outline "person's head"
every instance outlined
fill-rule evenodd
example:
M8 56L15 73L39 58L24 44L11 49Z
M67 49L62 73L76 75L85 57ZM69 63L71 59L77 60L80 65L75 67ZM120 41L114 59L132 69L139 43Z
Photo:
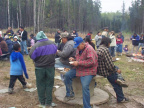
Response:
M34 35L32 33L30 36L30 39L33 39L34 37Z
M116 37L121 38L121 35L120 34Z
M0 37L0 42L4 40L2 39L4 38Z
M69 33L65 32L61 33L62 44L63 42L64 44L68 41Z
M18 39L18 37L16 35L14 38L14 41L17 41Z
M101 36L101 32L98 32L97 35L100 36Z
M89 36L85 36L87 37L84 39L86 43L87 41L90 45L91 41L91 40Z
M137 33L134 33L134 36L137 36Z
M112 33L110 34L115 35L115 32L113 31L110 32Z
M24 27L20 26L19 30L22 31L24 31Z
M8 30L11 30L13 28L9 27L8 26Z
M108 31L108 27L104 27L104 31Z
M61 33L60 28L59 30L58 28L57 33Z
M92 32L90 32L88 33L92 35Z
M14 51L19 52L21 51L21 48L19 44L17 43L13 45L13 47Z
M77 37L74 39L75 45L74 43L74 48L76 48L80 51L81 51L85 48L85 44L82 38L81 37Z
M64 30L64 32L67 32L67 30Z
M103 45L107 47L108 49L110 47L111 39L107 37L103 37L105 38L102 38L102 40L100 44L101 45Z
M47 39L47 37L43 31L41 31L37 33L36 38L37 41L44 39Z
M74 40L74 39L73 35L72 37L70 33L68 36L68 41L73 40ZM67 31L66 33L68 33Z
M141 33L141 36L144 36L144 33Z
M73 34L77 33L76 32L76 30L73 30Z
M125 48L128 48L128 45L125 45Z

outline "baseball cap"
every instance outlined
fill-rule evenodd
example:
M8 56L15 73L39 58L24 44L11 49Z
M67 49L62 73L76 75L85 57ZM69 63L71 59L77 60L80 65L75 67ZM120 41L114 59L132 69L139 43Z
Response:
M83 42L83 38L79 37L75 37L74 39L75 45L74 43L74 48L76 48Z

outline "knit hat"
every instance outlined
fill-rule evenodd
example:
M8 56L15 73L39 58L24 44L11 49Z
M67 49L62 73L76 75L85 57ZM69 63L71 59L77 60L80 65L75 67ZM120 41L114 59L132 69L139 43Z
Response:
M47 36L43 33L45 32L41 31L39 32L38 32L36 36L36 40L48 39L47 38Z
M14 39L18 39L18 37L16 36L14 36Z
M65 38L69 36L69 33L67 32L63 32L65 33L61 33L61 38Z

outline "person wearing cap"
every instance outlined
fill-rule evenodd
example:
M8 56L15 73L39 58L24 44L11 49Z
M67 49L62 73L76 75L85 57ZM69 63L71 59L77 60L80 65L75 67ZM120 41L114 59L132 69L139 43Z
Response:
M58 29L55 35L55 42L58 48L59 44L60 46L61 41L60 37L61 33L62 32Z
M63 67L67 68L71 68L71 66L69 62L69 57L75 57L76 51L76 49L72 47L74 47L74 42L71 38L69 41L69 39L71 36L66 32L62 33L61 34L61 39L63 44L65 44L62 51L58 50L57 53L57 55L60 57L56 59L55 67L58 68L65 68Z
M142 47L143 49L144 45L144 33L141 33L140 39L139 42L138 50L139 52L139 48Z
M35 66L36 82L38 94L39 99L40 103L39 107L50 106L48 107L55 106L55 105L56 104L52 103L52 92L54 83L55 67L54 69L55 61L55 57L57 49L57 46L53 43L55 42L50 41L44 33L43 31L40 31L36 36L37 41L31 49L29 53L30 58L34 61Z
M18 43L19 44L21 43L18 41L18 37L16 36L15 36L14 37L13 45Z
M104 27L103 29L102 36L104 37L108 37L109 33L108 35L108 27Z
M71 57L68 59L74 63L70 64L76 68L77 69L74 69L70 71L65 74L65 79L66 93L65 100L70 100L74 98L74 93L72 87L72 79L76 77L80 77L81 82L82 86L83 102L83 108L91 108L90 103L90 95L89 86L91 81L94 76L96 76L97 71L98 61L97 63L98 57L96 51L94 50L92 46L87 43L85 43L81 37L76 37L74 40L75 43L74 48L77 48L76 53L76 54L75 58Z
M132 45L133 45L131 53L136 53L137 54L139 42L140 38L138 34L137 36L137 33L134 33L133 36L131 36L130 40L132 40Z
M10 39L8 35L6 35L5 38L5 42L7 43L8 49L8 53L11 53L13 48L13 43Z

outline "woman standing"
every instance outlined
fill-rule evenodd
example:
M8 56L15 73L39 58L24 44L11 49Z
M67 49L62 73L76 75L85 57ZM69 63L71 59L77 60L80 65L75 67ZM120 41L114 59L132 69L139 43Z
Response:
M115 32L113 31L111 31L111 33L110 37L111 41L110 48L109 48L111 56L114 57L115 57L115 51L116 43Z

